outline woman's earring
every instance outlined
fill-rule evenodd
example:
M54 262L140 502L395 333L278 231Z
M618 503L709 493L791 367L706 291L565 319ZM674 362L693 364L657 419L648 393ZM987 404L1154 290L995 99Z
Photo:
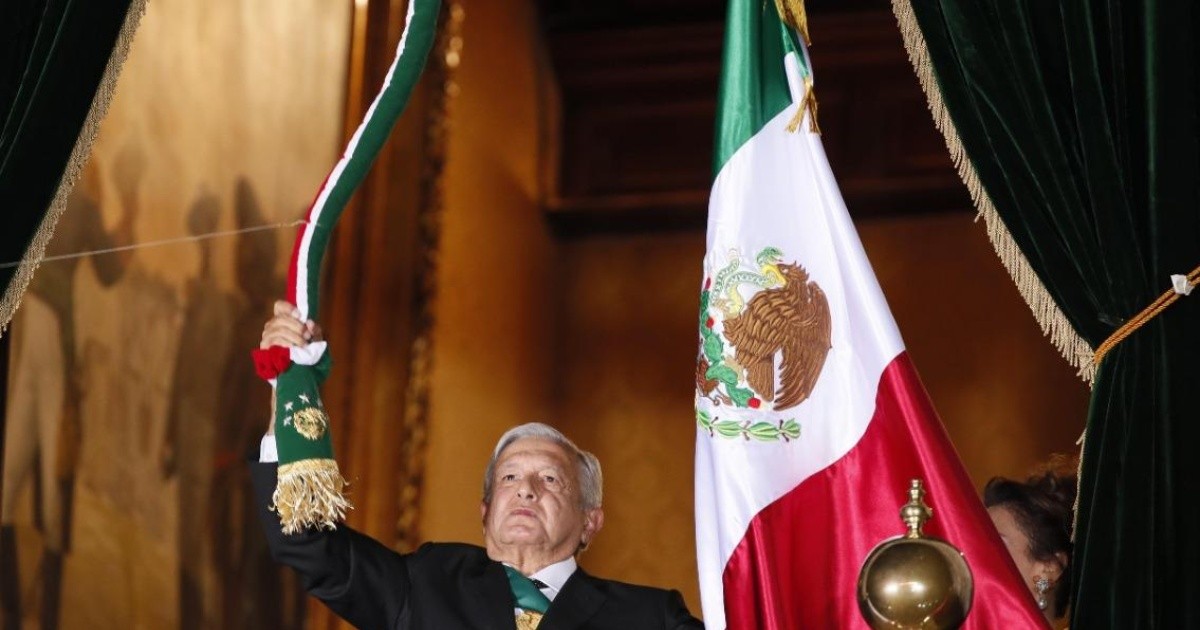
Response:
M1046 595L1050 587L1050 582L1046 577L1040 576L1035 581L1035 587L1038 593L1037 602L1038 608L1044 610L1047 608L1048 604Z

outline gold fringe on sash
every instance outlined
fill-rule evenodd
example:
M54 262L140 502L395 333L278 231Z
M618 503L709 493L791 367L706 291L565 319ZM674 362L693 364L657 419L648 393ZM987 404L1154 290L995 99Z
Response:
M984 219L989 238L996 252L1025 301L1032 311L1043 332L1068 362L1078 370L1077 374L1091 386L1095 373L1092 348L1082 339L1055 302L1021 251L996 210L967 155L940 93L927 47L909 0L892 0L892 5L911 62L927 98L928 106L937 127L944 137L950 154L960 176L967 188L979 214Z
M283 533L295 534L307 529L336 529L337 523L343 521L346 513L352 506L343 494L348 483L341 475L335 459L308 459L278 466L277 485L272 497L271 509L279 514Z
M99 127L106 115L117 85L119 75L127 58L132 41L145 10L147 0L133 0L120 31L75 145L72 151L56 192L41 224L32 239L7 289L0 298L0 337L4 334L13 316L19 307L24 293L45 254L45 250L66 207L66 202L78 179L80 171L88 159Z

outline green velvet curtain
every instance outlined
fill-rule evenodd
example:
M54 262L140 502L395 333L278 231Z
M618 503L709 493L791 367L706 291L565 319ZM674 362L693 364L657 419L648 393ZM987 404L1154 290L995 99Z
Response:
M0 265L0 327L1 331L10 320L51 233L109 102L119 71L145 0L111 0L102 2L74 0L3 0L0 4Z
M1122 324L1171 287L1170 274L1186 274L1200 265L1200 44L1200 4L1182 0L894 0L918 74L923 64L933 71L926 86L936 117L942 104L950 119L941 121L953 151L957 141L969 160L960 168L983 209L1000 217L991 236L999 249L1015 246L1017 260L1005 260L1040 320L1070 360L1073 341L1094 349ZM1181 299L1110 352L1095 373L1085 441L1073 570L1072 629L1200 628L1200 332L1200 292ZM1020 269L1030 269L1036 278L1022 277ZM1038 304L1039 294L1053 303Z

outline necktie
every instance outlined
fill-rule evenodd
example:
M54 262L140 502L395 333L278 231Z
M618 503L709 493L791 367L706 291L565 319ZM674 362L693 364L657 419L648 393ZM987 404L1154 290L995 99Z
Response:
M516 624L517 630L536 630L544 614L549 607L550 601L535 585L533 581L511 567L505 566L505 570L508 576L511 590L515 598L516 607L520 608L524 611L516 616Z

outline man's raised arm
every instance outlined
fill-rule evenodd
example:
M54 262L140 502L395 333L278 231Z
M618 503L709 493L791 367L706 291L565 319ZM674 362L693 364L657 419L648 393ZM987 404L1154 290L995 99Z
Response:
M273 509L272 498L277 478L277 456L274 437L274 409L260 444L258 461L250 464L258 515L273 558L278 562L294 569L301 577L305 590L324 602L338 615L360 628L391 628L407 604L410 589L409 573L404 558L373 539L342 525L333 530L310 528L291 535L283 533L279 516ZM265 324L260 348L278 346L290 348L321 340L321 329L315 322L299 320L294 306L285 301L276 301L272 318Z

